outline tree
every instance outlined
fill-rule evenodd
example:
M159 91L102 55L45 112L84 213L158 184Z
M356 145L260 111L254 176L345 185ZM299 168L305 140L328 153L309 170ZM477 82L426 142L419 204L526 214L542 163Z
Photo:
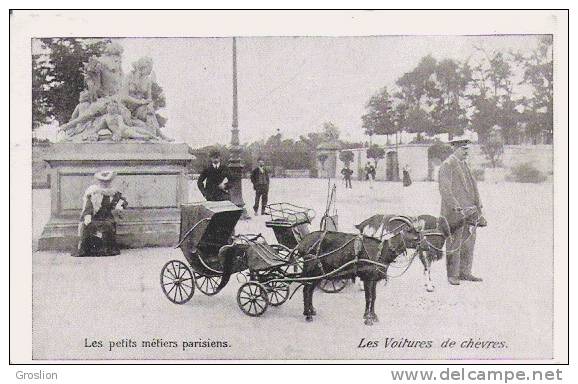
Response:
M367 158L373 160L376 168L377 168L378 161L384 158L385 156L385 149L381 147L376 144L373 144L367 149L366 154Z
M370 137L370 142L373 135L388 135L396 132L395 115L393 107L393 101L386 87L384 87L367 102L366 107L367 112L362 117L362 127L367 135Z
M68 121L78 102L80 93L84 88L83 66L92 55L101 55L110 39L51 38L40 39L42 49L45 53L33 55L33 98L32 103L37 112L33 114L33 127L37 127L53 119L57 120L61 124Z
M519 101L513 99L513 88L512 84L513 74L511 57L499 51L489 52L482 48L476 46L477 50L483 54L482 59L472 70L472 85L476 93L470 95L471 104L473 109L471 120L472 127L478 134L479 140L483 143L490 134L493 126L498 124L502 129L502 134L507 144L516 142L518 130L519 113L517 109Z
M422 58L416 68L400 77L396 82L398 90L395 94L395 98L397 103L395 108L400 129L406 131L420 134L424 133L431 135L438 133L434 124L430 113L437 96L435 76L438 61L430 55Z
M352 151L348 150L342 150L339 155L339 159L344 163L346 167L349 167L350 163L353 162L354 158L354 154Z
M396 97L405 101L412 106L431 106L430 97L435 91L436 85L434 76L437 66L437 60L430 55L429 55L422 58L418 64L413 70L402 75L396 82L399 91Z
M494 127L481 147L482 151L487 159L489 160L492 168L499 166L501 157L504 151L504 142L501 136L500 130L498 126Z
M51 114L51 109L48 102L47 91L48 87L45 80L47 73L47 69L40 55L33 55L32 64L32 129L35 129L44 124L48 124L50 122Z
M431 134L435 133L432 130L434 124L429 114L420 107L418 106L413 106L399 114L403 116L401 125L405 131L418 134L419 137L421 133Z
M430 90L429 96L433 101L432 119L434 123L436 133L447 132L450 140L456 135L461 135L467 125L468 121L464 104L465 102L466 90L471 80L471 71L468 63L461 64L451 59L446 59L439 62L435 69L435 79L436 87Z
M539 42L538 46L531 54L527 56L520 54L515 55L516 61L521 64L524 70L523 79L521 83L531 86L533 90L531 98L524 98L523 103L525 108L523 116L525 124L534 144L538 142L543 133L546 137L546 142L551 144L553 136L553 56L552 35L542 36Z

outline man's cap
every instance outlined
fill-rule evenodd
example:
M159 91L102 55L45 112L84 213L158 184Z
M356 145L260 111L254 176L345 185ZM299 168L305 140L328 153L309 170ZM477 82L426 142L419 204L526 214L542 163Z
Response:
M462 147L466 147L470 145L471 144L471 140L467 139L456 139L458 140L453 140L449 142L450 145L455 148Z
M217 150L213 150L209 153L209 157L211 158L215 158L219 157L220 159L221 155L220 152Z
M113 171L107 170L101 170L103 171L96 172L94 176L97 180L106 181L110 181L114 179L116 175L117 174Z

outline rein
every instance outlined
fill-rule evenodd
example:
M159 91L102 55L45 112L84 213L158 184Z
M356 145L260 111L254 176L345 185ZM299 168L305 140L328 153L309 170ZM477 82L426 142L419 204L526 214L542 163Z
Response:
M472 230L466 238L462 240L460 245L451 250L447 250L447 246L445 253L452 253L460 251L464 245L473 235L476 231L479 225L480 221L480 217L479 215L474 223L469 225L473 227ZM443 252L443 250L436 247L430 243L426 240L427 246L437 251ZM448 228L448 229L452 229L446 217L444 216L440 216L445 222ZM465 222L463 226L461 226L462 230L469 223ZM472 209L476 207L469 207L464 210ZM449 238L453 238L453 234L450 233ZM467 219L464 213L464 219Z

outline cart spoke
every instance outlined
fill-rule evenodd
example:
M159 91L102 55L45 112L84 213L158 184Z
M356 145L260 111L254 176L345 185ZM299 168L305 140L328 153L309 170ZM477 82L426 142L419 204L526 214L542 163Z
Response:
M177 277L170 271L169 267L168 267L164 270L170 274L172 279L174 279Z
M180 297L180 300L178 301L182 301L182 296L181 287L179 286L177 286L176 294L175 295L175 300L176 298L177 292Z
M271 300L269 301L276 302L278 301L278 297L279 295L276 291L272 291L271 294Z
M262 311L264 307L259 301L260 300L258 300L254 302L256 310L257 312L257 306L259 309L259 311Z
M241 298L246 300L250 300L251 298L251 296L250 296L244 292L243 292L238 296Z
M175 265L175 263L172 263L171 265L172 269L172 273L175 278L178 278L178 276L176 272Z
M178 289L175 289L173 296L173 302L177 303L175 302L177 302L176 297L177 297ZM175 286L176 288L176 285Z
M172 288L167 292L167 295L169 295L176 286L176 284L173 284Z

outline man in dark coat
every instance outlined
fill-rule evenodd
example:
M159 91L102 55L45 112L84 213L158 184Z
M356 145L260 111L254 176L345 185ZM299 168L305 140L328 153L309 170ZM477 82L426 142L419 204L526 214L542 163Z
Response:
M351 177L352 176L354 172L349 167L348 165L341 170L341 174L343 175L345 182L345 187L350 189L352 188Z
M230 195L228 189L228 183L231 177L229 170L221 161L221 157L219 151L212 151L210 155L211 162L209 166L202 171L197 182L197 186L207 201L219 201L230 200Z
M472 275L472 267L474 247L476 238L475 228L472 229L469 223L462 220L465 210L475 207L481 212L482 205L479 194L476 181L473 177L465 160L468 155L470 140L455 140L451 142L454 152L441 165L438 179L441 198L441 215L447 219L449 224L462 222L461 226L453 230L446 244L447 257L447 272L448 280L451 285L459 285L461 280L479 282L483 280Z
M265 208L267 204L268 200L269 183L270 183L269 173L265 167L265 163L263 158L258 158L258 166L252 171L251 176L251 181L253 185L255 192L255 203L253 207L256 216L258 214L260 199L261 201L261 213L265 215Z

